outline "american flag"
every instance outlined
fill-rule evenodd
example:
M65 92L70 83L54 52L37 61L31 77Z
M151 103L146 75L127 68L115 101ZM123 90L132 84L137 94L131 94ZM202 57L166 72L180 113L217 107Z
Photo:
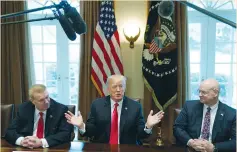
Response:
M103 1L101 4L99 16L99 21L98 21L94 35L93 47L92 52L92 61L91 78L93 83L97 89L101 96L103 96L107 95L106 83L107 79L110 75L117 74L123 74L123 67L121 59L120 47L119 34L117 30L116 21L113 6L113 1Z

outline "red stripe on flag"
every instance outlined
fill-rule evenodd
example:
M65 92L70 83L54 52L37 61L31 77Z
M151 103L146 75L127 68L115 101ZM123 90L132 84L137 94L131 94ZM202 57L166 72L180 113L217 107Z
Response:
M93 47L92 52L92 56L94 60L98 67L102 67L100 69L103 75L103 79L105 83L107 80L107 76L105 71L103 67L103 64L99 57Z
M110 40L108 41L111 49L111 52L115 61L115 63L119 69L121 75L123 73L123 69L122 64L116 52L113 42Z
M109 68L111 73L114 73L111 62L111 60L105 48L104 43L99 35L99 32L98 34L96 30L95 35L95 37L94 38L97 43L102 51L104 55L104 58Z
M116 52L116 57L117 65L121 74L123 75L123 67L122 62L117 53ZM114 36L119 46L120 46L119 34L117 30L114 32Z
M120 42L119 35L118 31L115 31L114 35L119 46L120 46Z

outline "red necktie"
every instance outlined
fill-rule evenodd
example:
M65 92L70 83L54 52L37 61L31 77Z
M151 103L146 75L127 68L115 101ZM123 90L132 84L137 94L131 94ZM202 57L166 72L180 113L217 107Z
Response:
M117 103L115 103L114 106L113 114L111 115L113 115L112 118L111 130L110 135L110 144L118 144L118 115L117 108L119 104Z
M38 121L37 134L36 134L38 138L41 138L39 139L43 138L44 128L43 114L41 111L40 114L39 112L40 117Z

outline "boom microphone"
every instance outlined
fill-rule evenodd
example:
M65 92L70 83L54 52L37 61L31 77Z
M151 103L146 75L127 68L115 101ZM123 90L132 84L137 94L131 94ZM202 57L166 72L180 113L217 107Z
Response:
M76 34L74 30L75 29L73 29L71 24L65 16L61 14L62 13L58 10L57 12L59 13L57 15L55 11L53 11L55 16L59 21L62 27L68 38L72 41L74 41L76 38Z
M166 18L164 17L168 17L172 15L174 11L174 3L171 1L170 0L166 1L163 0L158 7L158 13L160 16Z
M68 4L65 4L65 7L63 7L64 11L64 14L71 23L73 28L74 29L76 33L81 34L83 34L87 32L87 26L86 24L80 15L77 11L76 8L72 7Z

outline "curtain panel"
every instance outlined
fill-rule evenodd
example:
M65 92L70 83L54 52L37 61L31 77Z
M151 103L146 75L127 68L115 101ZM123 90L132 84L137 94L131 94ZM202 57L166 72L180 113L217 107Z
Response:
M93 44L94 33L98 19L99 19L99 13L100 1L81 1L80 4L80 8L82 17L86 23L87 25L87 32L88 33L81 35L81 47L80 64L79 85L79 100L78 98L79 104L79 109L84 120L85 121L88 119L91 105L92 101L99 97L99 94L96 89L91 80L91 61L92 55L91 55Z
M30 60L29 44L28 33L28 28L27 24L13 24L9 25L1 25L1 104L18 104L28 99L28 90L31 83ZM1 1L1 15L6 14L13 13L21 11L26 10L26 1ZM1 19L1 23L23 20L27 19L25 15L9 18L5 19Z

